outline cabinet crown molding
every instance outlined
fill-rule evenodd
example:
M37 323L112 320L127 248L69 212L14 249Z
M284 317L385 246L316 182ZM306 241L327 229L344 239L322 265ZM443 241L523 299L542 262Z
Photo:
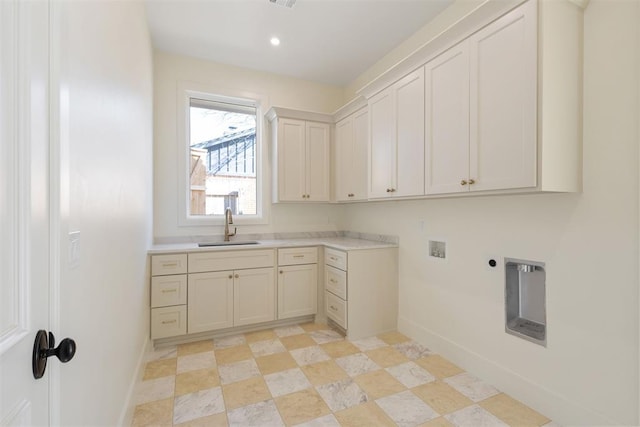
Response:
M334 122L336 123L354 113L366 107L367 105L367 100L361 96L357 96L357 97L349 101L344 105L338 109L332 114Z
M487 0L428 41L355 92L359 95L368 99L408 74L420 67L458 43L462 41L489 24L525 2L527 0ZM589 0L553 0L560 2L572 3L583 9L587 6ZM539 2L541 0L530 0Z
M330 114L292 109L288 108L274 106L269 109L265 115L268 120L272 121L277 118L286 118L303 120L333 124L333 116Z

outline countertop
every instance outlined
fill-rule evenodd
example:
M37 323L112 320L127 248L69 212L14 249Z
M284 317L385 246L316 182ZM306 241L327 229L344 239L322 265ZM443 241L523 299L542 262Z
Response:
M241 237L236 240L232 238L232 241L258 241L259 244L214 246L199 247L197 243L173 243L155 244L149 249L148 254L152 255L157 254L193 252L204 252L259 249L282 248L312 246L322 246L346 251L383 248L398 247L398 244L392 242L349 237L322 237L279 239L264 240L256 239L245 239Z

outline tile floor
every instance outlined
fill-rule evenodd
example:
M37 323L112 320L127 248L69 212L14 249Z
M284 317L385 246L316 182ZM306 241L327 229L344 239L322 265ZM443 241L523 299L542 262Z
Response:
M557 426L547 418L462 370L450 362L397 332L350 342L323 324L310 323L301 325L278 328L159 349L150 354L137 395L133 426L370 426L434 427L455 426Z

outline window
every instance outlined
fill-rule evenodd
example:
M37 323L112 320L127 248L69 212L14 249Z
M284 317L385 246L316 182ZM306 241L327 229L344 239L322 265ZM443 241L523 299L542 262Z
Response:
M182 139L181 162L184 166L181 171L181 197L186 203L180 207L182 213L179 217L180 225L206 225L219 223L224 216L225 211L228 207L240 223L254 223L262 221L261 192L261 176L260 116L259 102L255 100L214 95L207 93L184 90L184 131L185 139Z

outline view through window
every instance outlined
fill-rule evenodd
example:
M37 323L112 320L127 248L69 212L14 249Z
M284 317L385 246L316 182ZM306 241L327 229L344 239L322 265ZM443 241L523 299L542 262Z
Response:
M256 108L252 106L191 98L189 107L190 137L190 167L189 171L190 215L223 215L228 206L234 215L257 215L256 132Z

